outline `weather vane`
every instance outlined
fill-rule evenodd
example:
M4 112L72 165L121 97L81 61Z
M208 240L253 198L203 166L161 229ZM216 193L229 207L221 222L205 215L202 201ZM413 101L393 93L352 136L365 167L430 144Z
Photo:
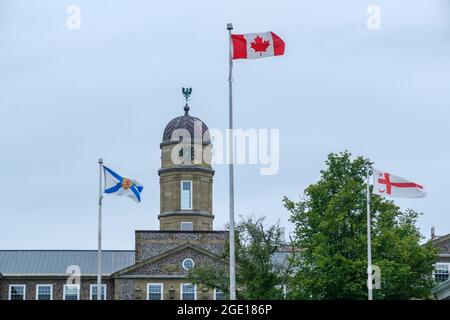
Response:
M186 103L188 102L192 93L192 88L184 88L183 86L182 91L184 98L185 96Z
M185 98L186 104L184 108L185 114L185 115L189 115L188 114L189 109L188 102L192 93L192 87L190 88L184 88L183 86L182 91L183 95Z

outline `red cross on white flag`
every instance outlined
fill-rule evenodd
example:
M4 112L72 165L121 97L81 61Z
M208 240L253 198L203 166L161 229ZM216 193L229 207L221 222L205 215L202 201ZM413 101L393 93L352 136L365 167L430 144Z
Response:
M387 196L390 197L413 198L422 198L426 196L426 192L423 186L414 182L406 180L406 179L393 175L389 173L380 171L376 169L373 169L373 186L374 184L373 192L374 194Z

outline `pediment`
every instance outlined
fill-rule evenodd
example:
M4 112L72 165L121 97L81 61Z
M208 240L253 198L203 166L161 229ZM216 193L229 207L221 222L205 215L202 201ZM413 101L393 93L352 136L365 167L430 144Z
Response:
M196 266L208 263L226 263L218 255L189 243L185 244L138 263L112 274L116 277L134 277L132 276L143 277L147 276L151 277L178 276L186 276L189 272L182 267L182 261L187 258L189 258L193 260Z

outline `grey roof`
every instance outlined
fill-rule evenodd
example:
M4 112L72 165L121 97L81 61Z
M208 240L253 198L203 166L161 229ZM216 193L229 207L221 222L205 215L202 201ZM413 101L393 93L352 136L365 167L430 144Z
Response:
M163 136L163 144L168 143L179 142L178 138L171 135L177 130L182 129L186 130L190 135L191 141L200 143L200 141L204 144L210 144L210 137L208 128L204 122L198 118L192 116L188 114L189 108L185 109L185 115L177 117L171 120L167 125L164 131ZM201 134L201 137L196 137L196 134ZM171 139L175 138L175 140Z
M97 250L0 250L0 272L3 276L14 275L67 275L66 271L69 266L74 265L79 266L82 275L95 275L97 271ZM111 274L124 268L134 264L135 251L109 250L104 250L102 253L102 274Z

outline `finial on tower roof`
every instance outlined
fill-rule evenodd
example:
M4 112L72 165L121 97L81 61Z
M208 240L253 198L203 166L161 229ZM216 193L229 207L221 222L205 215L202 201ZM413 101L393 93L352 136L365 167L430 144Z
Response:
M188 105L188 102L192 93L192 88L184 88L183 86L182 91L183 95L185 98L186 103L184 107L185 115L188 115L188 113L190 109Z

